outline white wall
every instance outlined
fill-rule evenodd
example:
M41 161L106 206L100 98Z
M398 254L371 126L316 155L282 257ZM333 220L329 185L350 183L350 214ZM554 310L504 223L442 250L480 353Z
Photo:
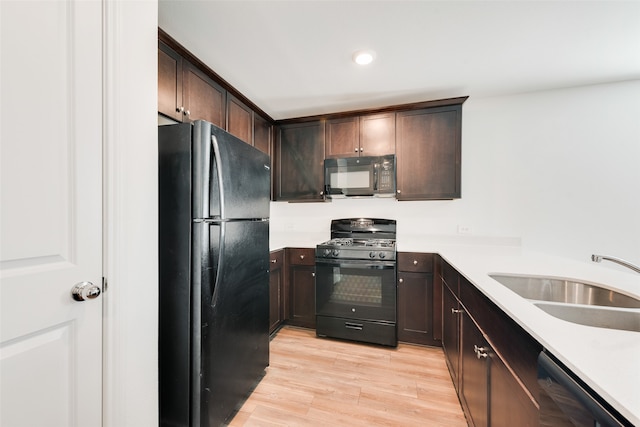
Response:
M591 253L602 252L640 263L640 81L633 81L491 98L471 98L463 105L462 161L462 199L450 201L399 202L391 200L339 200L328 203L298 204L272 203L272 247L288 242L297 244L328 238L329 220L342 217L368 216L398 219L398 242L401 250L403 239L419 234L425 242L516 244L521 242L523 249L542 252L587 261ZM457 234L457 225L470 226L472 235Z

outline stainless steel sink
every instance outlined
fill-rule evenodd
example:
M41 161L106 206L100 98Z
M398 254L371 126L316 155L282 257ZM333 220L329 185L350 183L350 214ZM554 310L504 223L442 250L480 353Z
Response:
M542 302L533 302L536 306L554 317L570 322L588 326L631 331L640 332L640 311L636 310L622 309L615 309L604 307L579 305L557 304Z
M495 274L489 276L517 294L527 299L541 301L598 306L632 308L640 308L640 299L632 297L598 285L551 277L535 276L523 276Z

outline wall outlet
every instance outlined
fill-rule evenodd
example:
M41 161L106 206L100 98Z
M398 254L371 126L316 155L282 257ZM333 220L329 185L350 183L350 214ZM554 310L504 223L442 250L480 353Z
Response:
M458 234L466 234L464 235L472 234L472 230L471 227L464 225L459 225L458 224L457 229Z

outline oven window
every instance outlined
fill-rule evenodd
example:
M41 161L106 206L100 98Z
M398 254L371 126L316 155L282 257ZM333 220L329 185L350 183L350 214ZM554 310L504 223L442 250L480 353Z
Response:
M382 276L369 276L342 274L340 267L333 267L333 291L330 296L330 301L338 303L357 303L363 305L381 306L382 302Z
M386 321L395 321L396 315L396 304L395 265L383 266L368 262L353 263L341 262L337 265L330 263L316 262L316 314L321 315L356 319Z

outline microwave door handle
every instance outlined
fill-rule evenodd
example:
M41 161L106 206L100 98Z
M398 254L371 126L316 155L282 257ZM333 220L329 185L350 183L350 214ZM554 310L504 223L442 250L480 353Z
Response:
M374 164L373 175L373 190L374 192L378 190L378 170L379 164L377 163Z

